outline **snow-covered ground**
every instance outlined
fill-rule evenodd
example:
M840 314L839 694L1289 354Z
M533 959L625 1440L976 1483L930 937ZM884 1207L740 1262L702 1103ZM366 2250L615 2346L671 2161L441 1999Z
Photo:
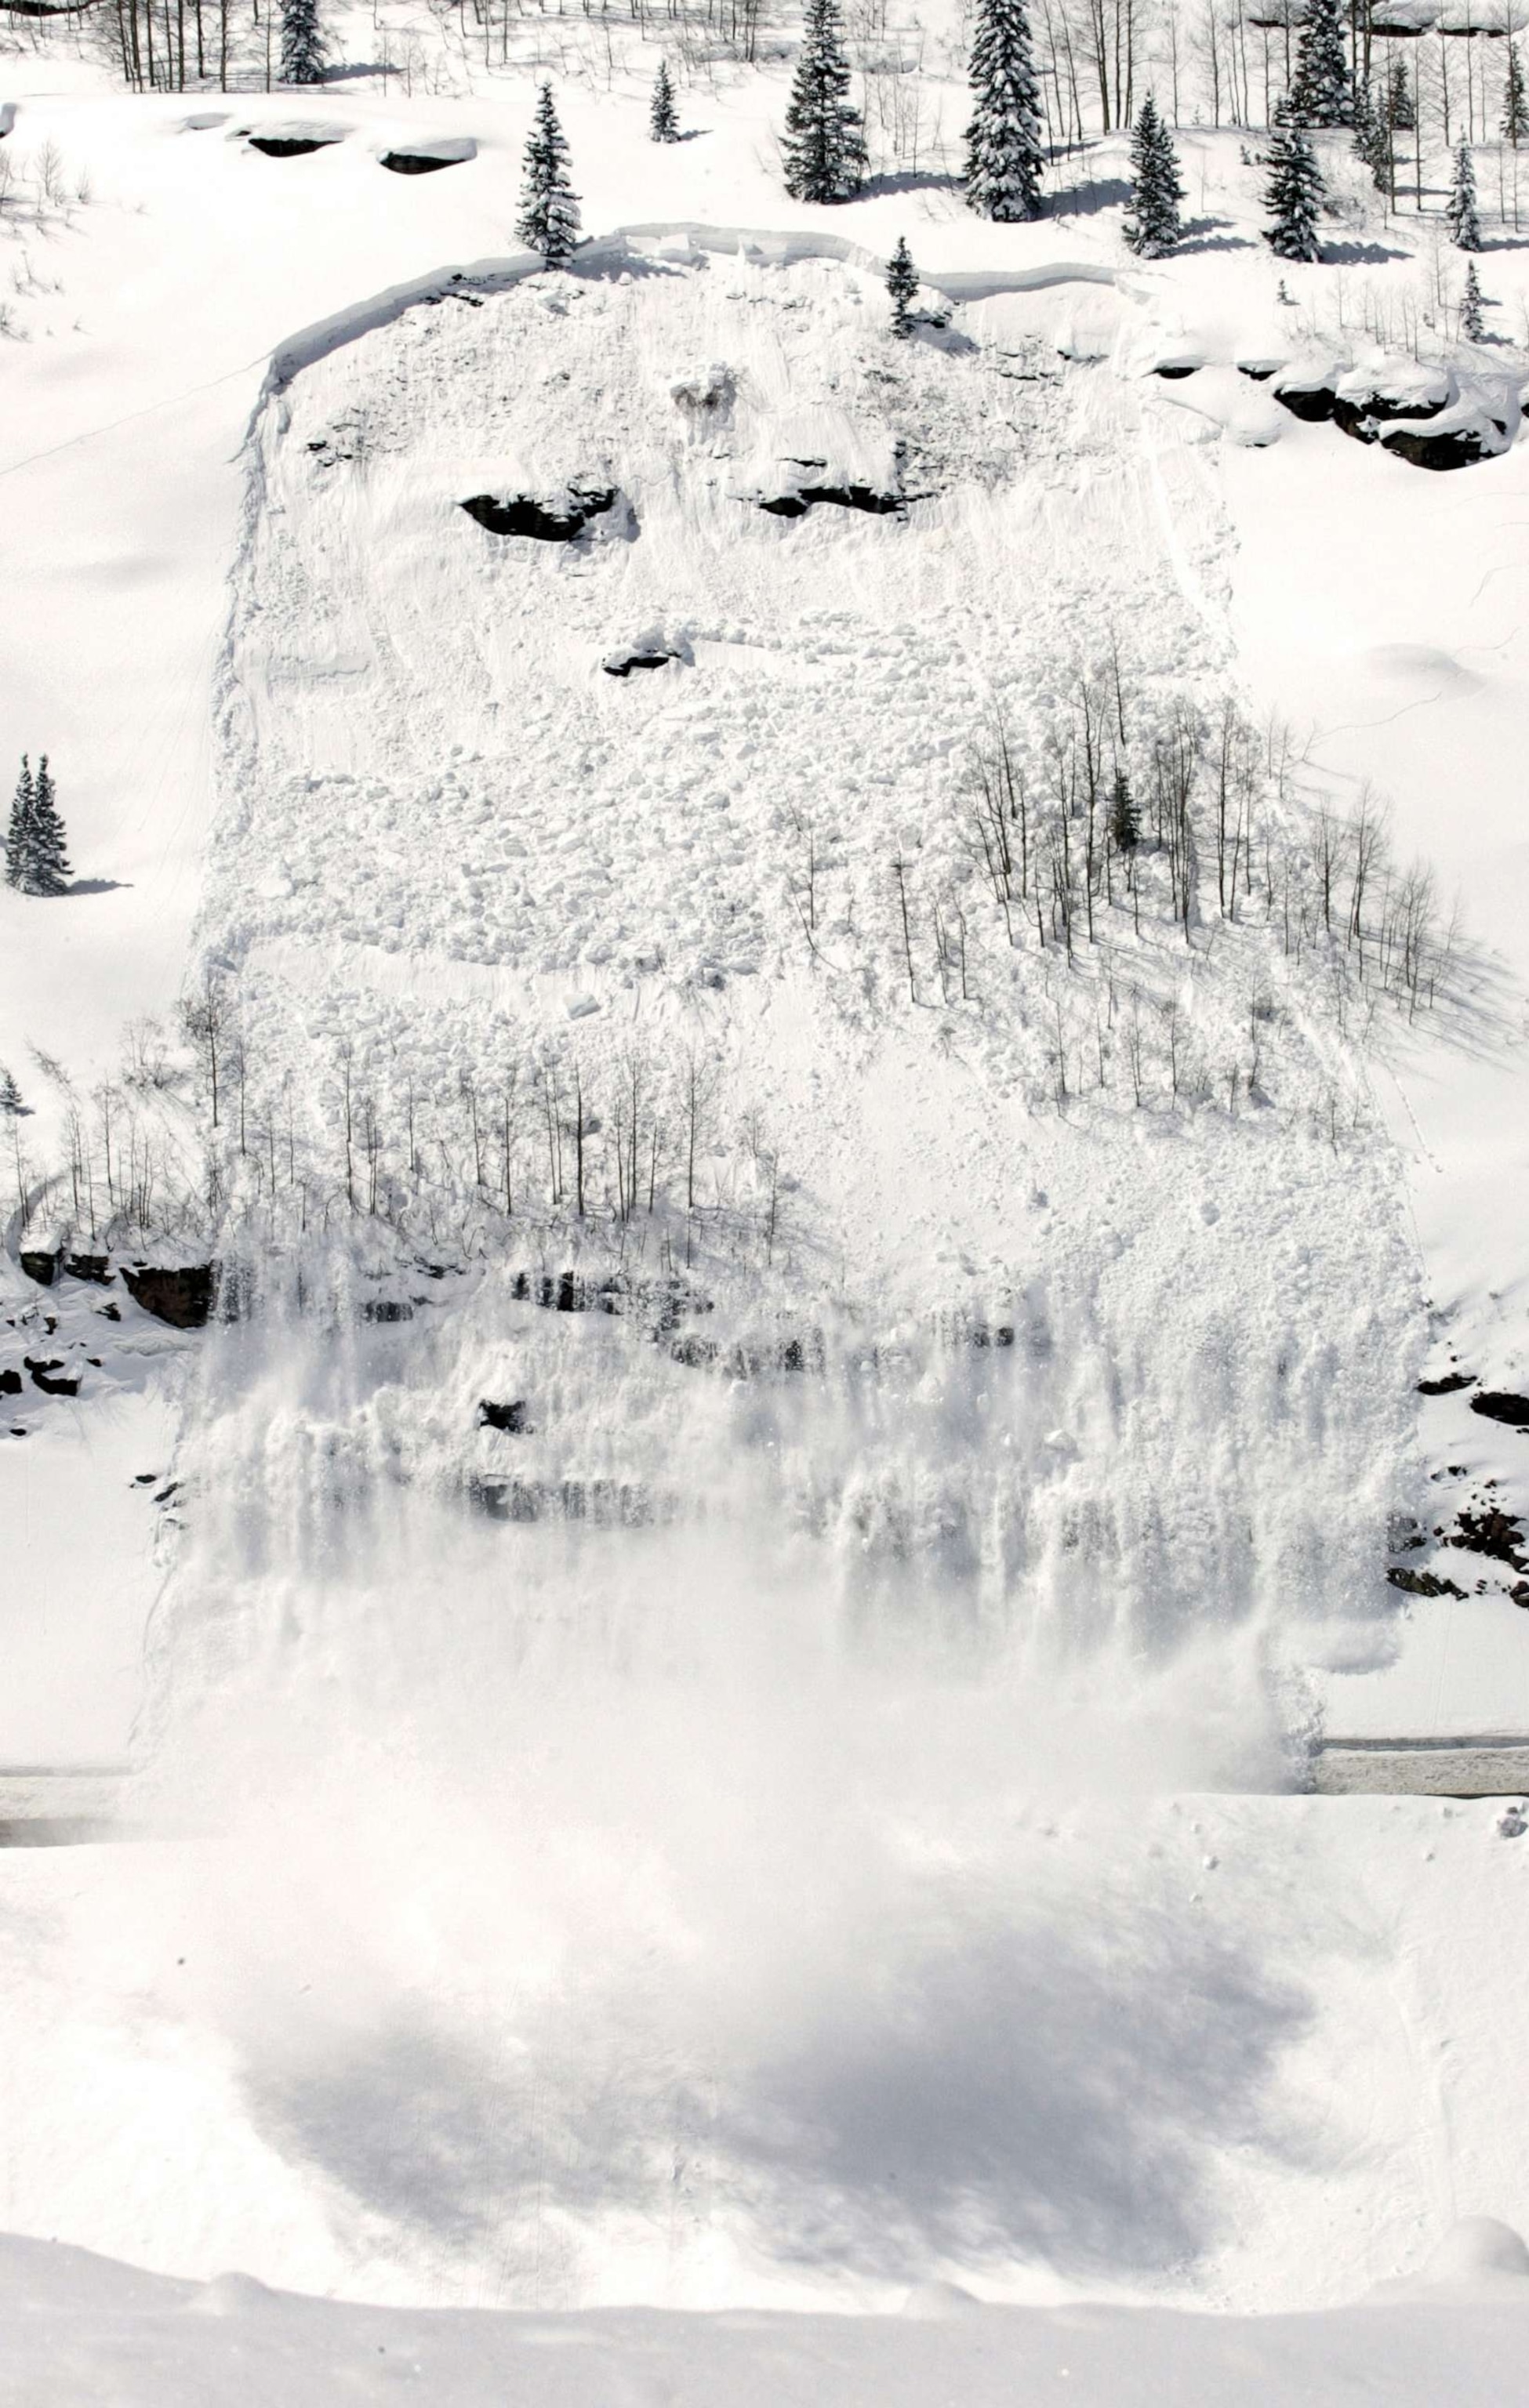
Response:
M1057 165L1058 207L1033 227L980 223L940 172L890 175L851 209L801 209L778 190L779 62L683 91L687 142L643 140L651 44L528 25L502 73L395 16L347 22L352 75L320 95L108 96L94 65L43 50L0 61L22 181L0 221L10 280L0 543L5 740L54 757L81 886L55 904L0 895L0 1052L35 1110L13 1132L39 1171L128 1052L127 1116L170 1186L199 1143L195 1087L140 1075L180 996L218 982L244 1037L228 1246L244 1317L201 1335L164 1331L122 1293L5 1271L4 1635L0 1763L151 1757L151 1844L0 1856L0 2224L203 2282L224 2270L395 2308L322 2311L228 2281L192 2294L14 2244L0 2397L222 2397L199 2308L289 2397L429 2364L453 2401L520 2383L978 2388L994 2364L1116 2402L1158 2396L1511 2397L1517 2285L1262 2326L1064 2306L967 2311L941 2279L1009 2300L1323 2309L1422 2268L1459 2215L1524 2220L1529 2103L1500 2042L1523 1981L1522 1823L1498 1805L1298 1798L1315 1735L1529 1731L1529 1630L1503 1561L1449 1545L1456 1513L1523 1500L1522 1434L1414 1385L1460 1367L1496 1390L1522 1384L1523 865L1516 789L1522 447L1440 477L1291 416L1237 366L1320 351L1336 371L1411 325L1515 425L1523 277L1507 229L1483 264L1493 340L1454 344L1430 225L1363 219L1351 168L1329 265L1274 272L1238 136L1182 135L1196 225L1180 258L1145 266L1120 241L1122 144ZM1062 728L1094 671L1139 783L1187 712L1245 714L1254 831L1229 917L1206 851L1187 944L1160 857L1068 948L1025 895L1006 924L973 817L973 758L1003 732L1043 818ZM1429 1010L1365 979L1308 916L1324 796L1351 815L1366 779L1391 798L1397 874L1420 856L1463 917ZM593 247L573 277L526 277L510 240L534 44L550 44ZM874 267L903 231L947 322L894 344ZM461 503L601 499L576 543L495 533ZM584 2321L405 2323L419 2304L602 2310ZM608 2321L629 2301L738 2312L726 2323ZM381 154L430 141L454 153L438 175L389 175ZM298 158L251 148L304 117L337 138ZM852 2323L739 2321L750 2308L879 2310ZM1390 1559L1473 1593L1403 1599ZM897 506L772 510L815 487ZM575 1094L592 1210L570 1213Z

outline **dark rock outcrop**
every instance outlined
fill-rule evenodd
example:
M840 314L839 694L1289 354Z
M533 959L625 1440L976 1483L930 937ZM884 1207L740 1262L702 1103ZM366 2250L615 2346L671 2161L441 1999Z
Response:
M23 1384L21 1373L16 1369L7 1366L0 1369L0 1396L17 1396L22 1394Z
M65 1374L61 1359L39 1360L27 1356L22 1359L34 1385L45 1394L62 1397L73 1397L79 1394L79 1379Z
M1334 387L1324 384L1303 386L1276 382L1273 387L1274 398L1286 409L1304 423L1323 423L1333 418L1336 398Z
M1416 1393L1425 1397L1437 1397L1456 1393L1475 1384L1475 1376L1464 1372L1451 1372L1435 1380L1425 1380L1418 1382Z
M478 1408L478 1426L512 1435L529 1434L530 1426L526 1419L527 1401L523 1398L503 1402L485 1398L480 1400Z
M53 1283L62 1260L62 1251L30 1250L22 1249L19 1256L20 1266L23 1273L38 1284L50 1287Z
M664 650L639 650L623 655L608 657L601 665L607 675L625 680L634 670L652 670L660 668L681 656L674 652Z
M1392 1566L1388 1569L1387 1579L1391 1584L1406 1593L1428 1598L1446 1597L1463 1598L1466 1593L1451 1581L1402 1566Z
M1425 435L1400 428L1380 437L1381 448L1416 466L1439 472L1460 468L1496 455L1496 447L1488 443L1479 432L1468 428Z
M252 134L248 138L250 147L269 157L284 159L314 152L338 142L341 137L338 135L293 136L264 136Z
M71 1254L66 1256L65 1268L71 1277L100 1285L109 1284L113 1277L109 1256L105 1254Z
M817 505L827 504L878 515L902 514L906 505L900 494L883 493L866 485L853 484L842 486L815 485L760 501L759 508L768 514L798 520Z
M381 165L391 172L406 176L426 175L463 163L461 157L399 150L387 150L381 155Z
M498 495L483 494L463 499L460 506L475 522L495 535L522 537L543 541L568 542L577 538L593 520L609 510L616 500L617 488L568 487L566 500L547 503L526 494Z
M1511 1392L1483 1391L1470 1398L1470 1410L1485 1417L1521 1430L1529 1431L1529 1398Z
M123 1277L134 1301L149 1313L176 1328L188 1329L205 1326L211 1312L215 1289L215 1266L206 1265L168 1269L141 1263L123 1267Z

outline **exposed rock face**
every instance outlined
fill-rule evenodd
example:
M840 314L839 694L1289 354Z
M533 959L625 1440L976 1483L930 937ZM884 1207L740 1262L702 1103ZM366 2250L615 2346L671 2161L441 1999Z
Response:
M1387 1577L1389 1583L1406 1593L1430 1598L1444 1597L1463 1598L1466 1593L1451 1581L1406 1567L1392 1566L1388 1569Z
M879 515L902 513L905 505L899 494L883 493L861 483L842 486L814 485L760 501L759 507L767 513L790 519L802 518L813 506L829 504Z
M65 1375L63 1362L56 1358L38 1360L26 1355L22 1359L34 1385L43 1393L52 1396L73 1397L79 1394L79 1379Z
M1436 1380L1423 1380L1417 1383L1417 1393L1425 1397L1437 1397L1460 1392L1474 1384L1474 1375L1461 1371L1445 1374Z
M113 1276L108 1254L101 1254L70 1253L66 1257L65 1266L70 1276L79 1280L104 1285L110 1283Z
M50 1286L55 1279L62 1258L61 1251L23 1250L19 1254L20 1266L24 1274L40 1285Z
M495 535L526 537L536 540L566 542L575 539L594 519L610 510L618 496L615 487L596 489L570 485L564 497L546 502L526 494L498 495L483 494L463 499L459 506L481 525Z
M527 1421L527 1401L523 1398L501 1402L484 1398L480 1401L478 1409L478 1423L480 1427L488 1427L512 1435L527 1434L530 1426Z
M651 670L660 668L681 656L672 652L642 650L607 658L601 665L606 674L620 679L627 679L633 670Z
M332 145L340 138L338 135L308 136L248 136L250 147L271 158L288 158L307 154Z
M202 1327L207 1323L212 1305L215 1284L215 1266L207 1265L167 1269L138 1264L123 1267L123 1278L135 1301L144 1310L172 1326L184 1329Z

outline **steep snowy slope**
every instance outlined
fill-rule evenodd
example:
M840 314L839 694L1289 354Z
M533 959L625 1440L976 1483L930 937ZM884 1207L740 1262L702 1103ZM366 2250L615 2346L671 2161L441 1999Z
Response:
M1358 342L1427 284L1426 238L1342 284L1273 276L1237 136L1185 136L1205 224L1182 260L1126 259L1112 202L1118 145L1070 165L1078 209L1018 230L975 223L939 179L799 210L780 196L772 67L656 160L642 137L646 53L607 89L565 94L588 218L789 227L751 252L672 237L614 243L572 279L510 280L409 308L365 297L455 260L504 251L529 87L404 108L357 83L323 96L344 137L306 158L254 151L291 101L24 104L19 131L95 157L108 198L35 225L65 292L19 301L33 341L6 354L22 432L4 537L9 742L44 735L75 781L80 894L56 911L5 898L0 1040L40 1108L25 1145L67 1131L71 1096L29 1056L63 1053L86 1119L123 1018L166 1008L183 977L244 1040L211 1161L188 1201L238 1317L197 1340L176 1471L185 1534L150 1626L151 1713L167 1818L195 1842L0 1864L12 1965L2 2214L17 2226L210 2275L231 2259L273 2279L409 2300L821 2300L892 2304L906 2281L953 2272L1017 2298L1080 2290L1288 2305L1416 2268L1461 2212L1522 2219L1523 2105L1496 2035L1522 1984L1521 1817L1438 1807L1152 1795L1301 1779L1314 1673L1384 1695L1386 1525L1440 1467L1406 1182L1409 1122L1383 1123L1398 1079L1437 1153L1497 1182L1522 1126L1511 988L1464 941L1424 1010L1320 926L1319 778L1229 696L1334 730L1332 781L1375 775L1402 795L1412 844L1439 862L1434 788L1480 891L1510 867L1517 453L1441 480L1299 425L1237 367L1305 346ZM1057 856L1083 724L1150 812L1190 712L1202 713L1199 857L1187 941L1170 840L1067 944ZM813 228L876 256L910 225L953 322L896 345L873 276ZM29 1550L60 1596L89 1566L70 1518L118 1437L69 1403L83 1476L62 1472ZM1035 874L995 884L983 773L1026 780ZM1212 838L1221 734L1250 767L1224 911ZM1489 1254L1513 1239L1466 1207L1422 1226L1435 1263L1464 1222L1490 1229L1456 1280L1517 1310ZM163 1114L199 1182L208 1099L188 1064ZM377 152L406 136L474 154L432 178L390 176ZM1516 1679L1525 1620L1501 1593L1469 1602ZM185 957L214 765L218 816L195 957ZM29 1609L34 1697L55 1695L59 1658ZM289 344L304 320L354 305L328 344ZM1511 1385L1517 1331L1470 1368Z

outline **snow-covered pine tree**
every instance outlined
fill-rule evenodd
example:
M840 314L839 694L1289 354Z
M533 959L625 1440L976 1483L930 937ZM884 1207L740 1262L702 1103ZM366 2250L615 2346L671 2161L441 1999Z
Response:
M1141 256L1153 259L1167 256L1176 247L1182 234L1179 205L1185 195L1174 145L1149 92L1137 113L1131 149L1132 184L1123 236L1129 248Z
M36 779L27 849L26 891L35 895L53 896L64 893L70 874L65 827L56 806L54 783L49 769L48 755L40 758Z
M1393 196L1394 156L1391 130L1383 112L1378 108L1368 81L1356 84L1353 108L1354 150L1369 171L1377 191Z
M1108 808L1108 830L1111 841L1119 853L1131 854L1140 842L1141 827L1139 808L1132 794L1126 767L1121 763L1117 768L1110 794Z
M666 59L660 56L650 105L650 136L656 143L671 144L680 141L680 130L672 85Z
M1502 136L1515 150L1529 134L1529 96L1518 44L1511 40L1507 48L1507 69L1503 112L1500 128Z
M1483 248L1472 153L1468 141L1462 139L1456 150L1447 216L1452 238L1457 248L1468 252L1479 252Z
M807 0L802 43L786 118L784 150L786 189L795 200L834 204L851 197L863 182L869 165L860 114L850 104L851 73L844 44L839 0Z
M525 149L521 214L517 222L518 237L530 250L540 254L549 268L565 267L576 248L581 223L578 201L569 179L569 150L556 115L550 81L541 87L533 126Z
M1483 314L1484 304L1476 265L1473 258L1469 263L1462 298L1460 316L1461 333L1466 340L1479 343L1484 341L1486 334Z
M974 110L966 131L965 191L968 206L978 214L1000 222L1033 219L1041 213L1041 184L1045 160L1042 116L1028 14L1023 0L979 0L969 68Z
M286 85L318 85L325 81L326 45L319 15L318 0L281 0L281 39L280 80Z
M1301 127L1346 127L1352 122L1352 86L1345 46L1341 0L1307 0L1301 29L1297 64L1290 93L1291 121Z
M6 878L8 885L25 891L31 851L31 834L35 807L35 783L28 755L23 755L7 826Z
M1414 132L1417 125L1416 106L1404 58L1396 57L1392 63L1387 87L1384 112L1387 123L1393 132Z
M887 265L886 283L892 306L891 316L891 331L900 337L907 337L912 330L911 306L918 292L918 278L904 237L900 235L893 253Z
M12 1073L5 1066L0 1066L0 1113L14 1117L23 1110L22 1094Z
M1290 261L1316 262L1321 257L1316 224L1326 191L1309 142L1301 128L1292 125L1275 134L1268 146L1269 176L1263 197L1272 221L1264 236L1276 254Z

